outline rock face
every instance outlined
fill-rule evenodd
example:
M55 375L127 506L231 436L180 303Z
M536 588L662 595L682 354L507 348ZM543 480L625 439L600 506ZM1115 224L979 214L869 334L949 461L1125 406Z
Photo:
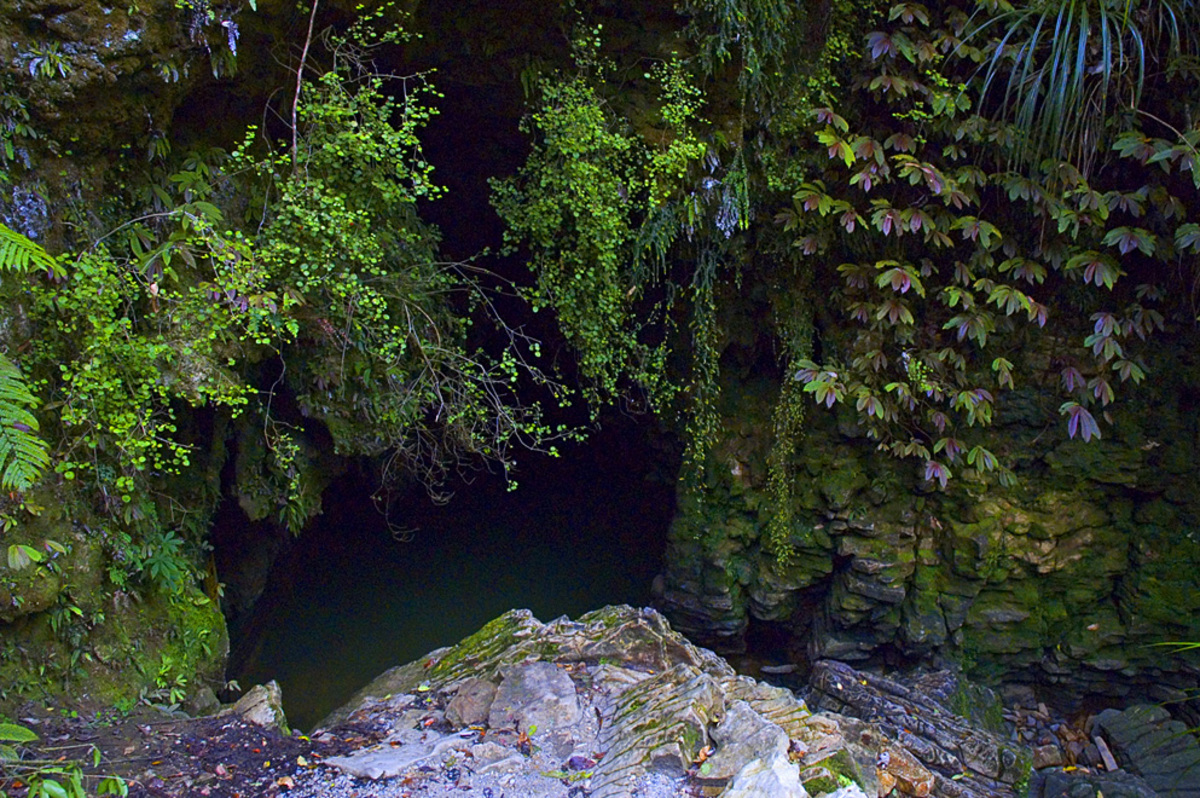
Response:
M915 795L945 794L967 798L986 798L1018 795L1013 786L1029 776L1032 752L981 728L952 710L943 696L957 689L950 673L931 674L913 686L853 668L845 664L829 660L817 662L811 678L812 700L815 707L846 714L873 724L883 734L896 742L881 752L881 770L891 774L904 793Z
M530 796L562 794L561 781L582 787L594 798L615 798L643 793L653 779L671 785L667 794L680 795L685 787L727 797L774 796L781 798L832 795L884 795L971 798L976 795L1006 795L1003 779L1015 772L1015 759L993 751L991 761L999 793L970 792L963 783L945 779L911 753L901 728L830 712L814 713L790 691L737 675L725 660L684 640L655 610L611 606L571 621L564 618L543 624L526 611L510 611L458 645L384 673L321 723L325 727L384 729L384 743L328 763L344 772L370 778L430 778L456 762L455 790L471 790L473 781L503 770L513 776L508 791ZM496 687L486 712L489 726L461 728L467 717L482 718L491 694L484 684ZM982 744L959 746L981 763L988 755ZM913 704L908 708L925 713L932 706ZM535 760L541 771L521 764Z
M1125 771L1118 771L1114 773L1048 770L1035 772L1030 782L1028 798L1060 798L1065 795L1071 798L1154 798L1158 795L1144 780Z
M774 385L731 377L722 411L723 437L710 449L703 491L682 489L668 544L658 606L690 638L726 653L744 650L747 628L754 623L791 639L791 661L831 659L856 663L946 655L976 674L1047 687L1047 700L1090 694L1115 699L1171 700L1197 681L1197 661L1143 645L1161 640L1200 640L1200 571L1178 565L1200 561L1200 497L1193 488L1200 429L1190 404L1200 372L1190 351L1156 365L1161 378L1153 390L1125 399L1130 404L1100 441L1069 440L1045 398L1031 390L1006 394L986 444L1012 466L1015 482L1009 489L960 473L944 493L925 481L913 464L884 457L855 424L853 413L807 412L804 444L792 465L795 478L789 503L792 556L782 563L767 544L767 530L779 507L766 485Z
M1146 783L1163 798L1200 798L1200 745L1185 724L1173 719L1162 706L1134 705L1123 711L1105 710L1096 719L1095 728L1103 736L1120 766L1144 778Z

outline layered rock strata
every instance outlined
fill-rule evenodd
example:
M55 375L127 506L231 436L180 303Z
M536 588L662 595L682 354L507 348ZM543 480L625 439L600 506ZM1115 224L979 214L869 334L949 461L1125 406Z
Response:
M451 758L478 777L498 769L517 770L523 756L544 757L548 785L529 780L527 767L520 788L529 796L561 792L558 779L586 790L592 798L615 798L642 793L650 779L665 779L681 793L686 788L729 797L852 795L859 789L867 795L972 797L925 765L899 740L899 731L833 712L813 712L790 691L738 675L724 659L685 640L655 611L612 606L571 621L564 618L542 624L527 611L510 611L458 645L385 672L321 724L329 729L368 722L389 733L383 744L327 763L359 777L380 778L435 771ZM471 789L469 779L456 771L456 789Z

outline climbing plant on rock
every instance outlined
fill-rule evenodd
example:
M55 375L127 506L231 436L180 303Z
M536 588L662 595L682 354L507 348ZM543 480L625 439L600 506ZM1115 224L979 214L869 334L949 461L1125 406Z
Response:
M858 94L844 99L842 113L830 107L812 109L812 136L821 149L809 175L777 218L795 237L794 246L818 263L839 262L841 311L858 327L841 351L819 363L808 361L794 375L821 405L852 401L872 436L891 452L924 460L926 477L944 485L956 468L988 472L1001 464L969 429L990 424L998 395L1023 379L1035 384L1057 381L1069 435L1092 439L1122 383L1136 384L1146 375L1136 345L1165 326L1165 299L1175 266L1188 263L1191 227L1182 210L1198 186L1189 177L1197 132L1181 134L1176 140L1146 137L1134 101L1103 113L1111 149L1101 162L1092 150L1073 158L1097 140L1093 122L1067 121L1049 99L1036 118L1028 114L1039 101L1036 92L1021 94L1023 108L1011 119L1006 105L989 102L987 88L1008 56L997 54L1030 20L1001 9L993 19L983 7L973 18L960 11L906 3L891 7L888 28L869 33ZM1054 374L1016 364L1032 348L1051 354ZM1046 70L1039 50L1010 65L1017 73ZM1088 54L1103 76L1116 67L1112 50ZM1036 27L1025 43L1026 51L1040 48ZM1164 98L1163 113L1184 108ZM1078 343L1064 348L1056 338L1067 335ZM1048 156L1028 164L1030 152ZM1144 90L1169 91L1162 82ZM1171 124L1148 119L1166 132Z

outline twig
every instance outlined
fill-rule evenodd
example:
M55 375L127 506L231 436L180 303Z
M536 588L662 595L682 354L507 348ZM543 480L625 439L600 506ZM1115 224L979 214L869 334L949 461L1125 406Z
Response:
M292 152L293 174L298 169L298 109L303 79L303 74L308 52L312 39L315 17L320 0L313 0L310 13L307 32L299 64L296 73L296 84L293 101L292 112Z

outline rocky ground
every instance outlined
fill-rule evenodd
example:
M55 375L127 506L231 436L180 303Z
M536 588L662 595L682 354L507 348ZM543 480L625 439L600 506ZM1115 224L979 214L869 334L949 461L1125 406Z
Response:
M43 712L18 719L41 737L22 755L85 760L92 778L115 772L127 779L130 796L229 798L269 796L541 798L667 798L675 796L876 798L884 795L955 798L1003 798L1025 792L1032 798L1200 798L1200 746L1163 708L1144 706L1071 718L1057 718L1029 691L1013 690L1006 705L943 670L888 678L832 661L818 662L811 676L807 704L791 691L736 674L723 659L682 639L655 611L617 607L543 624L524 611L509 612L460 644L386 672L308 735L287 731L276 687L258 687L218 715L193 719L142 713L124 718L108 713L88 720ZM9 769L0 791L21 798L28 792Z

